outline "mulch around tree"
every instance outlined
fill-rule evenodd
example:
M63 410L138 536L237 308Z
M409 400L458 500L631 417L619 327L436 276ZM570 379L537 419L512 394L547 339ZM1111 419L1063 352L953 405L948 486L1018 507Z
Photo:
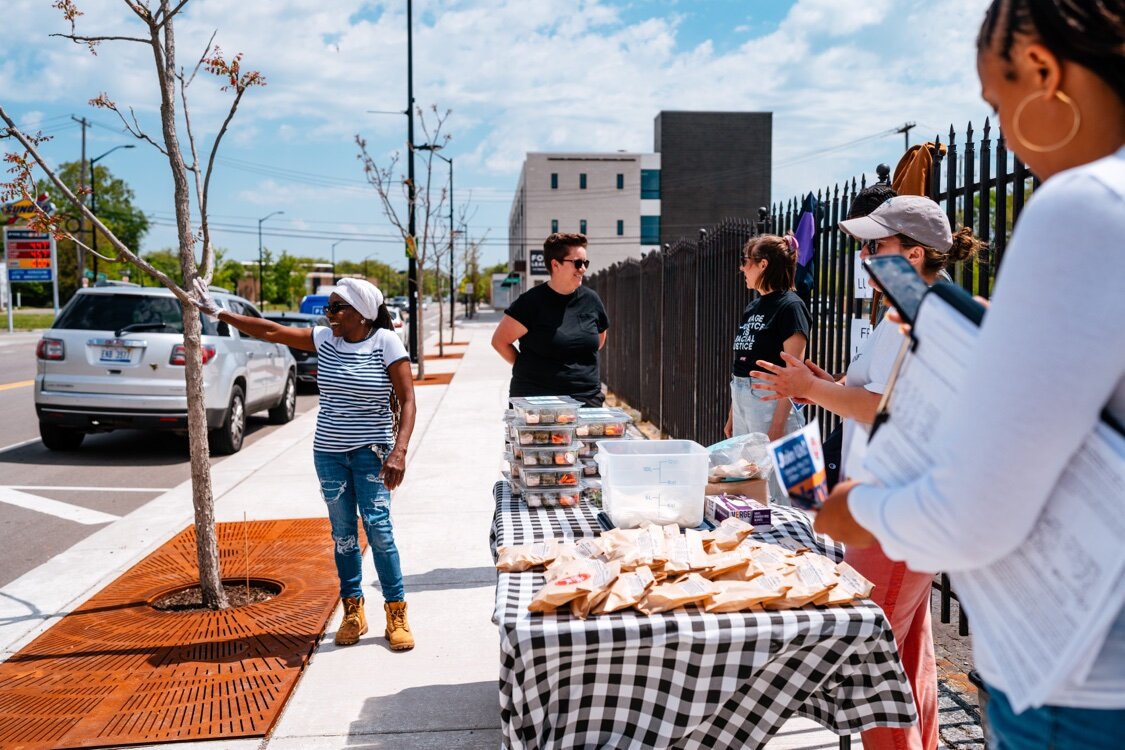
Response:
M274 724L339 601L329 524L327 518L218 524L218 532L224 580L230 592L245 591L247 576L257 601L220 611L188 608L177 611L155 609L154 601L187 598L192 589L198 590L194 528L186 529L85 602L0 666L0 747L38 750L49 748L109 747L164 742L265 736Z

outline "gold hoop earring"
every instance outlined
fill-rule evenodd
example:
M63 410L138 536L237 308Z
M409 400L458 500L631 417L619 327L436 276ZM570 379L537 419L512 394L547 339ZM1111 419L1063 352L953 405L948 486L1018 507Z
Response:
M1023 136L1019 123L1027 105L1041 96L1038 92L1030 94L1019 103L1013 115L1012 129L1014 138L1028 150L1037 153L1046 153L1058 150L1069 144L1076 136L1081 124L1081 114L1073 100L1064 92L1060 90L1055 92L1054 96L1070 107L1073 112L1073 124L1069 133L1056 143L1048 146L1042 146L1032 143Z

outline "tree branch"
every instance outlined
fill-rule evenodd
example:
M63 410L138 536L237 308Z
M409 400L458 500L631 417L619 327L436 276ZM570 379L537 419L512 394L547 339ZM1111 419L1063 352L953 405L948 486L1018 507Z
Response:
M168 4L164 3L154 18L156 24L154 28L159 29L163 26L181 10L190 0L181 0L172 10L166 10Z
M84 43L88 45L95 45L104 41L128 41L149 44L149 40L137 37L123 36L100 36L90 37L71 34L53 33L48 36L65 38L77 43Z

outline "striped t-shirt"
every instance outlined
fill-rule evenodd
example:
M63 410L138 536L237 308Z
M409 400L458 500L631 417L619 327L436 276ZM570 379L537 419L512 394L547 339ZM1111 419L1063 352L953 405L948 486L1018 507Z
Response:
M314 449L329 452L342 452L378 443L388 445L393 443L391 401L392 387L388 372L389 366L406 358L408 354L399 338L389 329L377 329L371 337L362 341L351 343L333 334L329 327L317 326L312 331L318 359L317 383L320 393L320 408L314 440Z

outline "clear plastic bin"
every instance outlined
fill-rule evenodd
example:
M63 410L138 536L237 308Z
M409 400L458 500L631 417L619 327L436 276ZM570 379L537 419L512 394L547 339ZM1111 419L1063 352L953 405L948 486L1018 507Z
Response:
M575 467L578 461L577 457L578 449L582 446L577 441L565 446L528 446L520 449L518 461L525 467Z
M566 468L536 468L524 467L519 472L521 481L525 492L535 488L550 487L575 488L579 486L580 478L580 470L574 467Z
M532 397L512 398L511 401L517 420L527 425L563 425L576 423L581 402L567 396L545 396L541 397Z
M551 426L527 426L513 425L514 443L525 449L531 446L552 446L559 447L572 445L575 441L575 429L574 425L566 426L555 425Z
M634 528L647 521L661 525L675 523L684 528L695 528L703 522L708 468L708 453L706 448L694 441L682 440L654 440L650 441L602 440L597 443L598 451L595 458L601 470L604 507L612 522L619 528Z

